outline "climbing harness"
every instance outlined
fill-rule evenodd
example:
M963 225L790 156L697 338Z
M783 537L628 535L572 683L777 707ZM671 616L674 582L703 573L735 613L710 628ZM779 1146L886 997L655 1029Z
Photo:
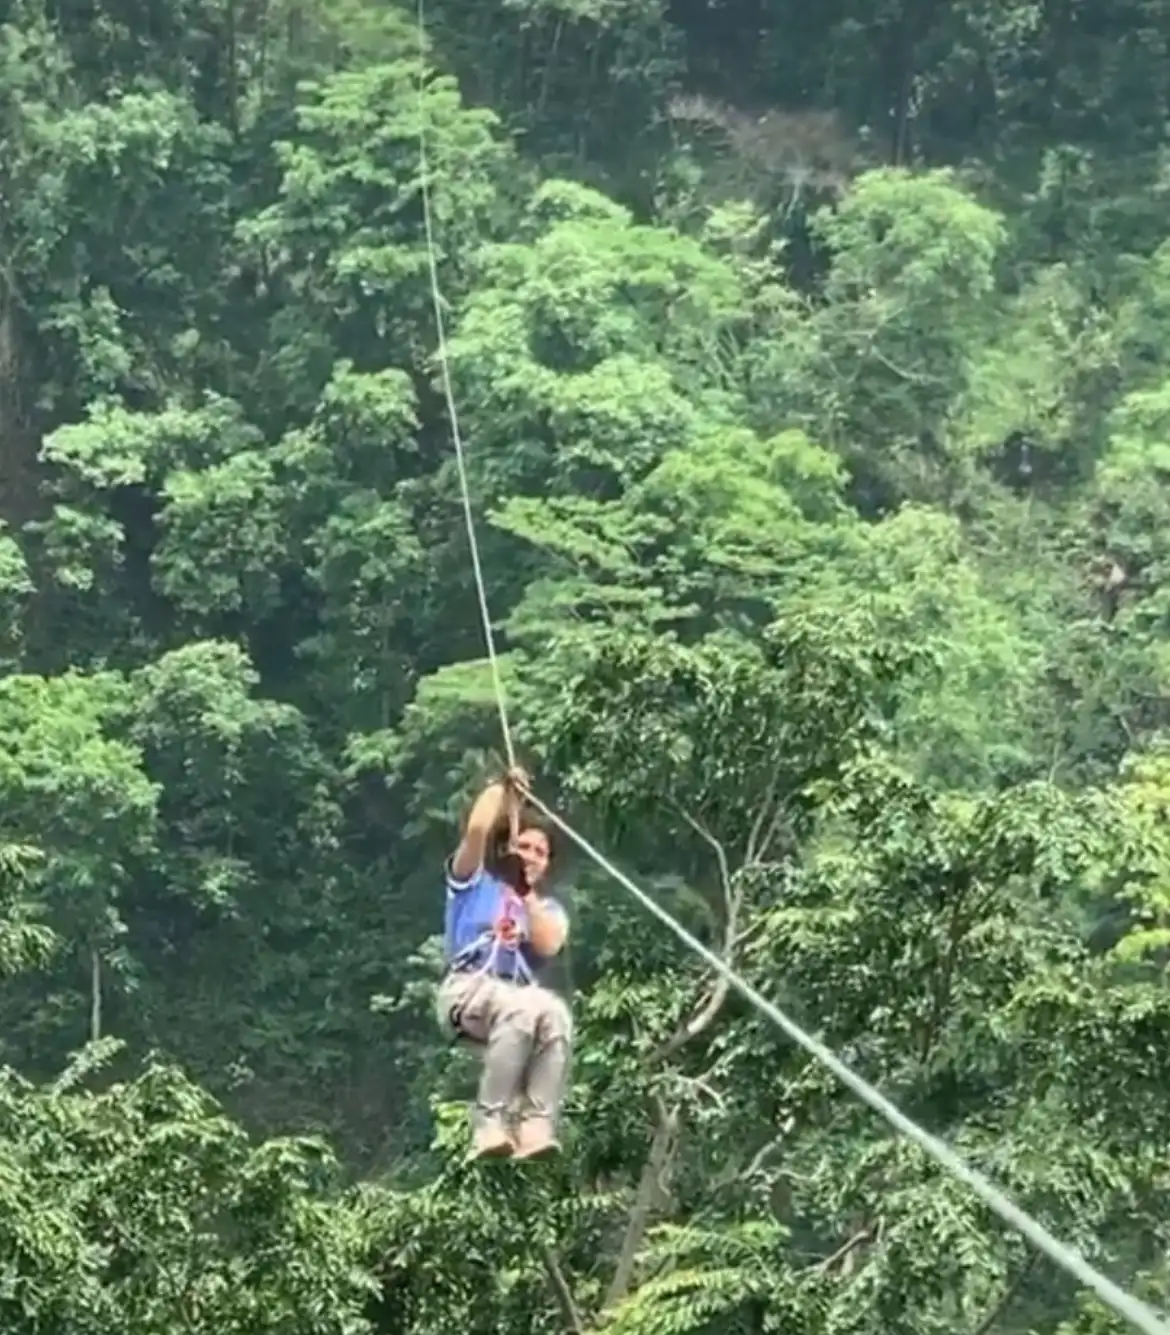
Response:
M630 894L761 1014L830 1071L863 1102L960 1182L1053 1262L1092 1291L1117 1314L1147 1335L1170 1335L1170 1326L1154 1309L1095 1269L1078 1251L1058 1239L943 1142L918 1125L823 1044L762 995L708 947L704 945L582 835L524 785L523 796L599 867ZM465 457L449 369L429 196L424 75L426 64L425 0L418 0L420 177L428 265L437 332L439 363L454 444L466 529L487 656L491 667L497 708L509 767L516 763L477 540Z
M517 913L521 898L509 888L500 914L494 924L452 957L448 970L453 974L469 974L476 982L469 994L448 1010L448 1021L457 1039L478 1043L477 1039L462 1027L462 1016L475 997L481 984L491 978L498 977L519 985L528 985L534 982L533 972L523 954L521 939L515 934L518 924ZM499 970L502 951L512 950L511 971L505 974Z
M456 1038L475 1043L479 1042L462 1026L462 1016L475 997L481 981L495 976L518 985L529 985L535 981L533 971L523 953L523 942L517 932L524 897L514 886L526 882L523 866L513 853L504 858L505 867L497 869L503 877L506 889L500 911L492 925L486 928L470 943L455 954L447 966L451 974L470 973L477 981L470 994L448 1011L448 1020ZM512 951L512 969L506 973L499 970L503 950ZM517 830L517 817L514 807L508 815L513 840Z

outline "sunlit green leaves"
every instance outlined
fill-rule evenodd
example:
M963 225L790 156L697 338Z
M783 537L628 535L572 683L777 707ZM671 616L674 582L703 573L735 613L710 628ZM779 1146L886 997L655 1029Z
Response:
M538 191L523 229L533 240L490 249L482 261L482 276L451 341L451 360L468 420L485 446L510 444L504 459L486 459L477 473L490 496L540 485L605 497L644 472L665 451L682 443L694 418L694 398L719 378L707 355L740 319L740 286L735 271L688 238L634 224L626 212L583 191L554 181Z
M431 1018L444 859L471 788L502 760L494 676L485 656L439 360L421 209L420 132L424 132L448 350L509 720L540 789L751 980L1049 1222L1125 1279L1166 1248L1167 783L1156 733L1165 724L1165 256L1123 253L1151 243L1163 192L1146 163L1104 163L1098 146L1036 144L1035 89L1077 135L1094 116L1147 143L1110 70L1132 68L1166 25L1153 0L1125 41L1094 32L1092 75L1074 49L1096 11L1052 20L1029 0L959 16L767 14L750 34L727 5L667 16L658 0L427 4L435 71L407 11L368 3L154 6L147 26L114 0L52 11L22 0L0 38L1 442L15 463L0 492L0 906L4 1055L51 1079L88 1030L125 1039L117 1054L95 1046L56 1084L0 1089L4 1321L17 1333L189 1335L538 1335L609 1328L630 1335L980 1335L1105 1329L970 1198L738 1001L609 878L571 858L557 868L573 917L577 1053L563 1160L494 1174L462 1165L474 1055L446 1047ZM327 1128L393 1184L345 1198L317 1146L284 1140L260 1146L173 1072L133 1076L150 1046L164 1047L259 1126ZM683 55L690 84L746 91L718 114L755 178L745 203L661 119ZM102 1053L112 1061L105 1095L85 1095Z
M155 1066L136 1081L95 1095L82 1090L40 1091L7 1074L0 1089L0 1228L6 1239L0 1305L6 1329L33 1334L62 1323L81 1333L168 1335L178 1327L198 1335L222 1335L223 1331L291 1332L306 1335L367 1335L364 1307L376 1286L362 1267L367 1242L358 1213L344 1201L323 1196L335 1181L333 1161L316 1143L283 1140L256 1146L204 1094L176 1072Z
M493 117L464 107L449 78L429 79L421 107L416 84L423 72L417 60L402 59L341 72L306 88L297 113L297 135L277 148L282 174L278 201L240 225L241 237L250 252L262 258L274 281L305 294L310 308L329 306L328 323L358 321L363 338L392 339L401 361L415 361L419 326L428 303L426 258L420 227L420 115L424 117L432 172L431 201L441 259L455 258L479 228L491 222L496 203L496 180L507 154L492 133Z
M83 933L105 934L107 912L113 910L131 867L152 845L158 793L143 771L138 750L113 734L112 720L125 701L125 684L113 678L70 675L48 680L13 676L0 681L0 733L4 738L0 768L4 828L10 838L39 847L46 858L43 876L62 920Z
M15 540L0 526L0 667L14 664L22 637L22 620L34 587L23 552Z
M99 398L88 409L85 421L61 427L46 439L43 449L44 460L58 470L59 490L68 496L83 487L110 494L120 488L146 485L156 487L175 470L200 468L226 461L231 456L258 444L258 433L244 421L238 405L217 395L209 395L197 408L175 403L153 413L131 411L115 401Z
M164 490L163 537L154 555L158 588L184 612L205 619L215 614L245 612L260 620L277 608L280 596L280 573L286 545L280 523L279 490L270 459L259 453L239 453L223 464L198 472L178 472L168 477Z
M866 468L899 480L899 488L920 495L922 473L940 444L949 403L964 389L974 355L987 330L994 300L996 255L1003 238L1003 221L941 174L917 175L894 171L877 171L861 176L839 209L824 209L815 220L816 232L831 253L824 306L813 319L818 340L811 392L820 404L821 421L848 454L865 443L874 453ZM912 451L901 459L890 451Z

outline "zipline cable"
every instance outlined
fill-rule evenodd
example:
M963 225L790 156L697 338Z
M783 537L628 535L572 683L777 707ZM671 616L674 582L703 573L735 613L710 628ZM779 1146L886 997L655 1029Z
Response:
M1017 1230L1052 1261L1094 1291L1111 1309L1148 1335L1170 1335L1170 1328L1152 1308L1123 1290L1097 1270L1073 1248L1057 1239L940 1139L923 1129L841 1060L832 1051L751 986L740 974L675 920L673 916L531 791L525 795L541 813L605 872L612 877L758 1011L826 1067L863 1102L965 1184L993 1211Z
M439 365L454 444L464 517L485 643L490 666L504 747L509 769L515 768L516 758L507 710L478 545L464 449L447 357L447 345L430 202L429 171L426 141L427 118L425 97L426 37L424 0L418 0L419 52L419 95L418 99L421 197L431 293L436 324Z
M524 796L562 833L630 894L761 1014L828 1069L863 1102L961 1182L1003 1220L1018 1230L1038 1251L1093 1292L1118 1315L1147 1335L1170 1335L1170 1326L1147 1304L1119 1287L1073 1248L1059 1240L941 1140L918 1125L824 1045L750 985L742 976L696 937L527 787ZM509 767L516 763L493 632L488 599L480 561L465 458L447 360L445 332L430 209L426 153L424 79L426 60L425 0L418 0L419 48L419 100L422 201L431 286L437 329L440 368L455 446L464 515L483 629Z

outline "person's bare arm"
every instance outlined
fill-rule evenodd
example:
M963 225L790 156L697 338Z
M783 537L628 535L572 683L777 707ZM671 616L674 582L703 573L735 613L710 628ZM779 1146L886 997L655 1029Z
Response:
M461 882L470 880L482 867L488 839L516 801L516 783L529 783L527 773L517 769L509 778L491 784L481 792L473 806L462 839L451 860L450 869L453 880Z
M527 905L529 940L534 951L544 959L554 956L563 948L568 932L568 918L562 906L554 901L543 901L535 896L530 896Z

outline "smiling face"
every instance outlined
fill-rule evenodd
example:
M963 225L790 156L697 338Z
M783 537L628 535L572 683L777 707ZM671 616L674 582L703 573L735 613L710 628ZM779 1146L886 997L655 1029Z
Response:
M520 857L524 870L526 882L530 888L537 889L546 877L551 860L551 848L548 836L541 828L529 827L520 830L511 846L513 852Z

